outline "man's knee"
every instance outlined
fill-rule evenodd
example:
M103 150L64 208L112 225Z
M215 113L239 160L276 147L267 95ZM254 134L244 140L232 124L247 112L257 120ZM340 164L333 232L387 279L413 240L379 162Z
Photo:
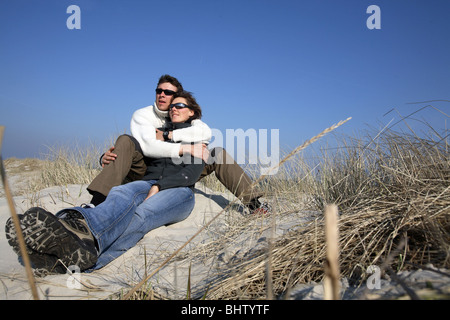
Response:
M125 134L123 134L118 137L115 144L115 148L123 148L128 149L131 151L138 151L142 153L142 150L138 141L133 137L129 135Z
M123 150L130 149L134 149L134 143L133 143L128 135L120 135L116 140L114 146L117 152L118 150L116 149L125 149Z

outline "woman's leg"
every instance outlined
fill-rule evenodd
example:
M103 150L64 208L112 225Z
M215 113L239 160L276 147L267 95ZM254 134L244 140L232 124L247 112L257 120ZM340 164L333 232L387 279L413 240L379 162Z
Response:
M142 203L149 191L154 181L139 181L113 188L106 201L97 207L93 208L78 207L63 209L55 215L41 208L32 208L22 215L21 224L26 244L33 250L40 254L54 256L67 266L76 265L82 270L92 267L96 263L98 256L98 251L110 246L127 228L133 216L138 205ZM8 239L13 248L16 243L14 234L7 229ZM40 261L42 265L51 267L47 260ZM96 250L94 241L98 241Z
M150 231L164 225L180 222L188 217L194 208L195 198L193 191L189 188L185 187L167 189L159 192L137 207L135 212L126 230L116 240L111 246L101 251L95 269L101 268L133 247Z
M126 230L138 207L145 199L154 181L136 181L130 183L112 188L106 200L95 208L73 208L81 213L86 221L91 231L97 242L100 253L107 248Z

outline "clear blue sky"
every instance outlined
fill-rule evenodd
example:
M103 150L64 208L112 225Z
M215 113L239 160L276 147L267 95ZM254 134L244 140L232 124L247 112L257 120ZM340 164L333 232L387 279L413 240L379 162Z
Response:
M129 131L129 124L133 111L154 103L154 89L160 75L168 73L180 79L186 89L194 93L204 112L204 121L215 129L280 129L280 146L294 148L332 124L351 116L352 120L337 131L348 134L371 127L381 127L399 114L406 115L427 104L410 105L406 103L438 99L450 100L450 0L300 0L228 0L224 1L204 0L145 1L129 0L31 0L1 0L0 5L0 125L7 126L3 142L3 157L33 157L46 150L44 145L65 144L75 140L82 143L92 140L102 143L113 135ZM71 15L65 12L70 5L77 5L81 10L81 29L68 30L66 22ZM441 113L428 109L415 116L427 119L436 129L443 130L446 123ZM378 5L381 10L381 29L367 29L366 21L372 15L365 12L370 5ZM450 102L434 102L435 106L450 115ZM392 107L398 110L383 117Z

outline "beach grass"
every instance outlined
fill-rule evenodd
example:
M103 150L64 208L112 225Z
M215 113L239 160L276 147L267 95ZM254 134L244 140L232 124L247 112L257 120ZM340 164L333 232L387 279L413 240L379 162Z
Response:
M367 279L369 266L384 266L382 272L404 270L429 264L442 268L450 268L450 167L449 146L444 135L438 135L434 129L432 136L419 137L415 132L396 132L392 130L386 130L381 133L375 132L364 139L336 137L338 141L333 150L320 148L316 163L299 155L280 171L278 175L265 180L266 198L272 199L274 220L280 219L287 213L297 210L311 210L323 213L327 204L335 204L340 209L338 221L341 277L346 277L353 284L360 285ZM321 213L307 223L300 224L287 234L273 240L271 244L239 261L230 264L210 287L208 295L210 299L267 299L267 264L270 259L270 287L276 297L282 296L297 284L319 282L324 279L324 267L326 260L325 219ZM222 239L234 239L239 232L257 232L257 228L251 228L252 220L247 220L245 226L241 223L231 227ZM211 244L211 255L230 245L229 240Z

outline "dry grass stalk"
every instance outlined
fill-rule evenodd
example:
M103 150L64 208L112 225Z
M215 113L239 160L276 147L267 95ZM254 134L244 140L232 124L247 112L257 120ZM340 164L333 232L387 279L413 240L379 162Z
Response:
M25 243L22 231L20 224L19 219L15 210L15 207L10 188L8 183L1 153L3 136L5 127L0 125L0 172L6 196L11 213L11 215L19 244L21 255L25 266L27 277L34 300L39 300L39 297L36 286L36 282L31 268L31 263L27 252Z
M339 248L338 213L337 205L328 205L325 210L325 223L326 243L327 251L325 265L324 294L325 300L340 300L340 293Z

